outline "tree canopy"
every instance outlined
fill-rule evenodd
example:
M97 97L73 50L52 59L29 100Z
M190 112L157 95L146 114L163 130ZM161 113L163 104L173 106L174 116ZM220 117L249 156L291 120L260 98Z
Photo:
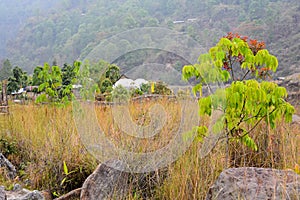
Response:
M197 63L193 65L188 65L183 68L183 78L187 80L194 77L200 82L193 87L194 93L200 92L199 107L199 114L211 116L217 111L222 112L222 114L216 121L211 130L212 134L220 134L219 139L226 138L228 142L231 140L240 141L257 152L258 148L250 133L263 121L274 129L276 125L276 120L284 119L288 122L292 122L292 115L295 111L294 107L285 100L287 93L286 89L272 82L266 81L267 77L270 81L270 71L275 72L278 66L277 58L269 53L265 48L264 43L249 39L236 34L229 33L228 35L220 39L218 43L210 49L207 54L200 55ZM221 87L214 92L211 90L208 96L202 98L202 88L203 84L218 84L219 86L226 82L231 84L225 88ZM206 128L201 130L208 130Z
M7 59L5 59L1 65L0 70L0 81L7 79L12 75L12 66L9 60Z

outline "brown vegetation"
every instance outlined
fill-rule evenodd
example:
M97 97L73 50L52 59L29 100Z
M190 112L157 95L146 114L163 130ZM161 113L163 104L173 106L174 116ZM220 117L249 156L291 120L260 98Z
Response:
M73 120L71 107L59 108L46 105L12 105L10 116L1 116L1 127L0 138L4 138L16 146L15 151L7 156L19 169L19 181L28 183L27 187L42 190L47 190L54 194L61 195L81 186L86 177L96 168L97 162L87 151L82 144ZM179 159L168 167L169 175L164 181L162 185L156 188L155 193L158 199L204 199L209 186L214 182L226 165L225 143L220 142L207 157L200 159L199 154L202 143L194 141L186 153ZM251 166L270 167L280 169L290 169L294 170L296 165L300 163L300 130L297 124L290 125L279 121L276 129L268 131L263 123L252 136L258 144L260 150L256 153L240 144L234 144L230 147L231 159L231 166ZM142 140L138 143L127 143L133 139L123 134L113 123L110 107L102 106L95 106L99 122L112 141L121 146L127 144L127 148L131 149L137 145L144 151L151 151L161 148L172 136L171 130L178 128L179 108L175 100L170 103L163 99L159 101L167 112L167 122L161 133L151 141ZM146 111L154 102L149 101L143 104L136 102L130 105L129 108L133 121L141 125L147 125L149 118ZM4 176L0 175L0 184L8 187L15 181L8 181ZM76 171L66 176L63 169L63 161L67 166L69 171ZM128 195L128 199L139 199L133 193ZM208 119L206 119L200 123L208 123ZM65 176L68 180L61 184Z

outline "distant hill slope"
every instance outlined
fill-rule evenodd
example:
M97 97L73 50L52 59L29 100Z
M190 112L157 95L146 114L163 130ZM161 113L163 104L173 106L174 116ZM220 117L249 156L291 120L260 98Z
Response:
M14 40L18 33L20 27L23 23L27 23L26 21L28 17L35 16L35 17L48 15L52 8L58 6L59 0L21 0L23 1L15 0L0 0L0 28L1 32L0 37L0 59L7 55L7 51L6 46L10 40Z
M183 1L177 0L142 0L117 0L107 1L101 0L97 1L81 0L65 0L47 15L33 15L27 19L16 37L9 42L7 46L8 58L15 64L31 72L36 65L55 61L60 64L80 58L85 58L103 39L129 29L144 27L166 27L190 36L206 49L214 45L220 37L230 31L235 32L265 41L269 50L278 57L280 66L277 75L280 76L300 72L300 25L300 5L298 0L217 0L213 1L207 0L200 1L196 0ZM101 58L101 55L94 55L96 60ZM177 23L173 21L184 21L184 23Z

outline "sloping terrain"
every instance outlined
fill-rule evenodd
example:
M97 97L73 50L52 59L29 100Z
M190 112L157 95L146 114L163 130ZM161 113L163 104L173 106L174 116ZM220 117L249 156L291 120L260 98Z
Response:
M50 1L37 1L41 6L28 16L23 18L22 24L12 21L15 26L14 31L19 26L19 32L13 31L13 35L5 48L1 47L1 57L8 57L14 65L18 65L30 72L37 66L47 62L51 63L55 61L59 64L72 62L76 59L85 59L104 39L127 30L144 27L165 27L189 36L197 41L205 50L217 43L218 39L230 31L235 32L265 41L268 49L278 57L280 66L276 75L281 76L289 75L300 71L299 66L300 58L298 53L300 49L300 6L298 0L258 0L254 1L240 0L217 0L213 1L205 0L200 2L195 0L186 1L156 0L115 0L111 1L67 0L55 4ZM101 59L103 55L93 55L95 60ZM35 5L27 3L28 7ZM13 15L18 15L16 10ZM48 9L43 10L47 5ZM14 8L17 10L22 8Z

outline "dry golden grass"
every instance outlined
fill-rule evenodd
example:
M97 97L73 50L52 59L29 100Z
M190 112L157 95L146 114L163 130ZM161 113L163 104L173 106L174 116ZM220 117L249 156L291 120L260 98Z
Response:
M171 175L167 182L163 185L162 192L164 199L204 199L208 188L226 166L225 155L225 146L220 143L210 154L207 158L201 159L196 155L200 145L198 143L198 147L194 144L186 154L175 163L174 167L170 167ZM295 170L296 165L300 165L300 130L298 124L289 125L285 123L278 123L277 128L271 132L269 137L264 141L262 140L265 129L261 128L257 130L253 135L258 143L267 143L267 149L261 149L257 152L253 152L246 147L241 145L231 144L230 148L231 160L231 167L242 167L246 166L269 167L280 169L288 169Z
M145 126L149 125L151 119L149 115L149 108L155 104L164 105L164 111L166 114L166 122L160 132L153 137L144 139L140 138L136 138L125 133L120 128L113 120L113 111L111 106L95 106L95 110L97 115L99 124L102 128L107 137L117 146L125 150L130 151L145 152L149 152L154 151L163 147L169 143L169 142L174 136L179 128L181 115L180 110L181 108L177 101L170 101L166 99L159 99L156 101L136 102L132 102L128 104L128 108L130 117L132 122L140 126ZM124 105L120 105L119 107L124 107Z
M85 178L95 169L97 162L86 150L82 144L74 123L71 107L59 108L48 105L12 105L10 109L11 113L9 116L1 116L1 122L0 137L16 142L18 151L8 157L18 166L21 180L30 179L32 189L47 190L61 194L72 189L80 187ZM194 141L188 151L174 163L168 167L168 177L164 179L163 184L155 189L155 199L204 199L207 190L226 166L225 144L220 142L208 156L202 159L198 158L202 143ZM296 164L300 164L300 129L298 124L290 125L279 121L276 129L270 131L266 138L266 129L263 123L252 135L256 140L260 148L258 154L245 147L237 144L230 145L230 166L248 166L271 167L281 169L294 169ZM123 133L113 122L111 108L107 106L96 106L96 111L100 124L113 142L123 148L132 149L142 152L152 151L165 145L178 127L180 115L180 108L177 103L162 99L160 102L167 112L167 121L161 133L149 140L142 139L137 142L130 136ZM129 105L130 113L134 122L140 125L145 125L149 124L148 108L156 102L149 101L143 103L135 102ZM61 185L61 181L66 177L63 170L63 161L65 161L70 171L76 171L67 177L70 182ZM0 175L0 185L7 185L11 183ZM130 194L127 199L139 199L134 194ZM138 150L136 146L143 147ZM202 123L208 123L207 119Z
M1 133L3 137L8 135L11 140L16 141L18 148L18 153L10 157L20 170L22 179L30 179L32 188L47 189L58 193L62 192L66 189L76 188L81 186L83 180L75 180L84 177L91 172L96 165L95 161L87 152L82 145L75 128L71 113L71 108L59 108L47 105L41 106L31 104L29 105L12 105L10 109L10 115L6 117L6 133ZM75 174L70 175L69 179L73 179L71 184L59 185L65 176L63 169L63 162L65 161L70 171L75 170L77 174L75 178L71 176Z

